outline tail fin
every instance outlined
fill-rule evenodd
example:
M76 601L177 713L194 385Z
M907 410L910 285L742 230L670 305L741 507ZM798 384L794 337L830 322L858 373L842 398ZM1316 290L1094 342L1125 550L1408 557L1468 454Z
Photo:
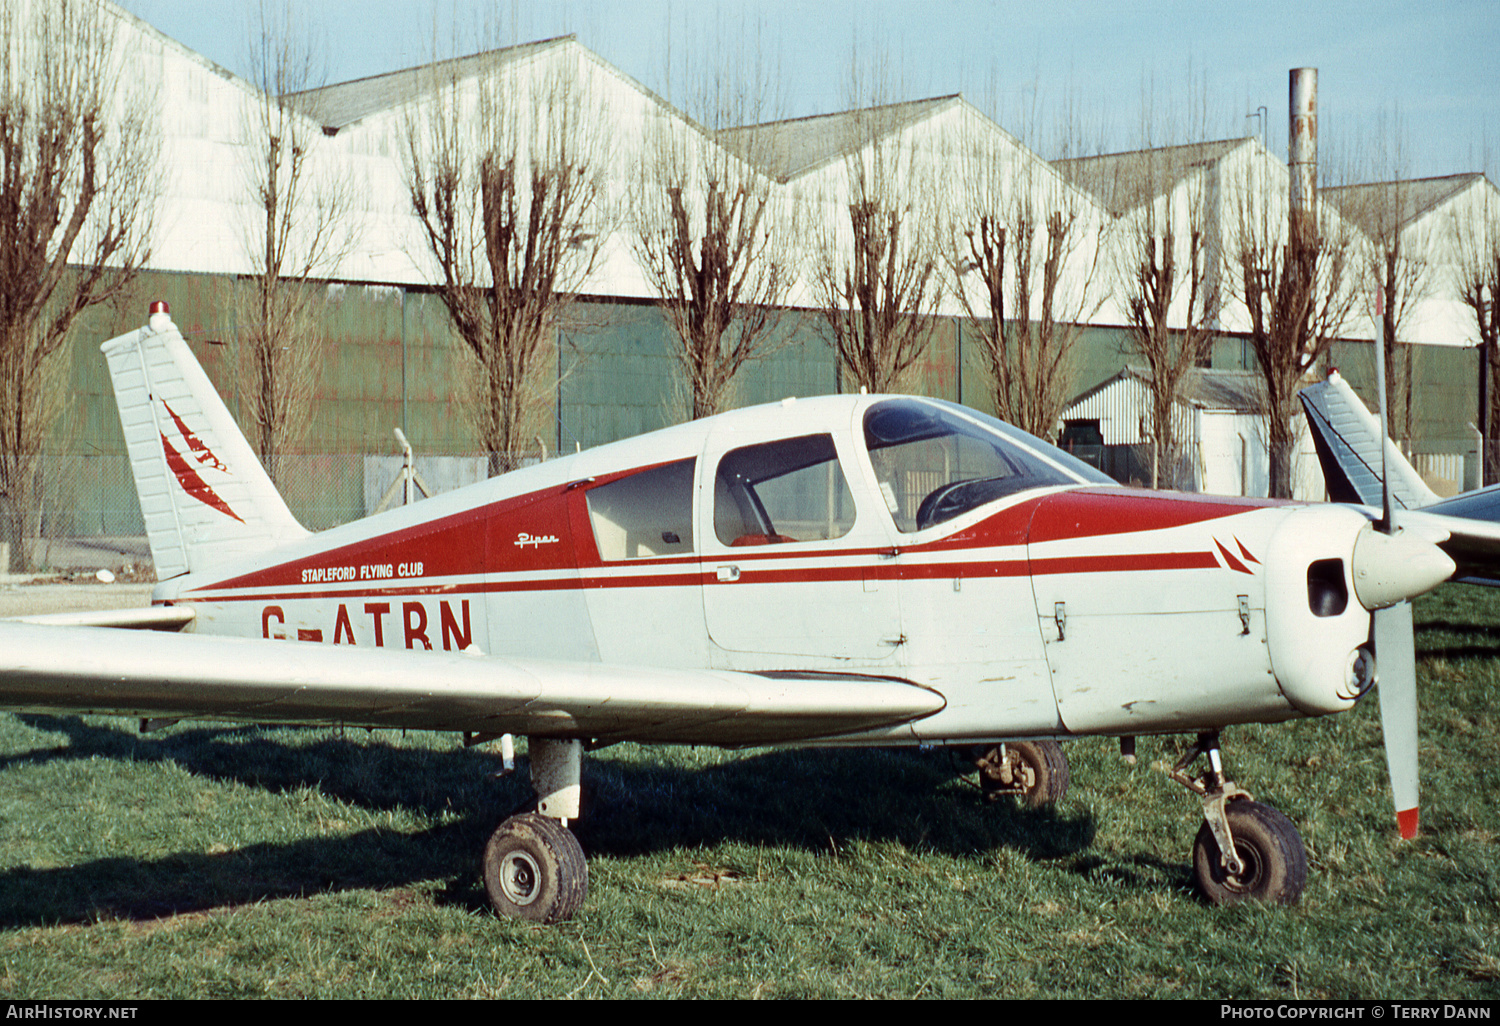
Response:
M1378 507L1382 506L1380 443L1380 425L1375 415L1369 412L1353 390L1335 371L1326 380L1302 389L1298 395L1305 409L1330 496L1336 502L1346 502ZM1391 440L1387 440L1385 464L1393 503L1404 509L1417 509L1439 500Z
M257 553L309 534L293 517L215 389L172 322L165 303L153 303L149 326L107 341L101 348L107 359L157 575L162 580L238 556Z

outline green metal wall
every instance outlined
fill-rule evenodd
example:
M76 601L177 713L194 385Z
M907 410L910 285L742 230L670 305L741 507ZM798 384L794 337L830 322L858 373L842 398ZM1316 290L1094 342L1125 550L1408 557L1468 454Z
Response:
M420 454L472 454L479 449L467 408L468 356L452 334L442 301L429 291L378 286L320 286L324 351L316 393L291 471L281 481L291 507L310 527L322 528L364 515L364 456L399 452L392 429L400 425ZM58 531L85 534L138 534L140 525L107 371L98 347L102 341L142 325L151 299L166 298L190 346L237 416L235 288L233 279L207 275L156 273L140 276L127 298L87 312L76 325L67 357L71 385L67 407L53 430L57 468L46 484L49 523ZM646 432L682 419L669 325L650 303L581 301L570 310L558 355L555 393L538 413L537 432L549 450L573 451ZM783 320L784 346L741 372L732 401L734 407L840 390L834 355L815 312L792 312ZM1477 401L1475 350L1420 346L1416 353L1418 442L1440 450L1468 439ZM908 374L905 390L956 400L993 413L993 396L976 349L960 321L939 321L929 351ZM1074 356L1068 393L1077 394L1113 375L1129 360L1121 328L1085 328ZM1332 360L1361 394L1373 400L1373 347L1364 342L1336 345ZM1229 337L1215 344L1214 366L1245 367L1249 347Z

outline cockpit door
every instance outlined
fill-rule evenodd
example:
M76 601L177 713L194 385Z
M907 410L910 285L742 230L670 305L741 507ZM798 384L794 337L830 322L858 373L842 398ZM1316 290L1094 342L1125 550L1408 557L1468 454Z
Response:
M735 668L825 666L869 667L893 663L902 640L894 548L875 507L876 497L862 494L864 477L847 473L853 454L847 451L848 440L831 433L814 433L739 445L732 434L712 439L705 457L705 485L701 490L700 527L704 610L717 664Z

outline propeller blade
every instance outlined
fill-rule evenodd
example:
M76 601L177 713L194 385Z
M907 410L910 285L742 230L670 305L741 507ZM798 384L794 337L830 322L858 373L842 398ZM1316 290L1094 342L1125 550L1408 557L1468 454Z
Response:
M1408 600L1372 613L1383 734L1399 833L1406 840L1415 837L1419 823L1417 704L1412 608ZM1386 465L1388 411L1385 367L1386 353L1385 332L1378 327L1375 334L1381 444L1382 515L1375 528L1394 539L1398 532Z
M1382 727L1387 761L1399 831L1404 840L1416 836L1419 821L1417 704L1412 607L1408 601L1374 611L1374 635Z

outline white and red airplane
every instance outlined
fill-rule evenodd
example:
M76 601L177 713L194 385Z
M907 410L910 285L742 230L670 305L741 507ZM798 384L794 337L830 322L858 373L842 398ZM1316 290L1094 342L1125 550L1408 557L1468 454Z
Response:
M1194 733L1198 740L1172 775L1201 798L1205 820L1192 853L1198 880L1210 900L1296 901L1306 879L1306 852L1291 822L1225 779L1218 742L1220 728L1347 711L1375 682L1372 613L1432 588L1455 572L1436 535L1383 535L1360 508L1127 490L1049 444L956 404L907 396L833 395L743 409L563 457L313 536L295 521L160 303L145 327L104 344L160 583L149 610L45 617L0 624L0 709L128 714L156 722L185 717L461 731L472 741L526 734L537 809L499 824L482 857L485 887L498 913L549 922L569 917L585 898L588 865L567 824L578 816L584 748L615 741L717 745L947 745L973 759L986 790L1041 805L1061 797L1069 776L1059 738ZM1402 830L1415 830L1415 737L1391 759L1413 775ZM1409 616L1403 640L1383 642L1411 657ZM1415 691L1409 666L1399 688Z

